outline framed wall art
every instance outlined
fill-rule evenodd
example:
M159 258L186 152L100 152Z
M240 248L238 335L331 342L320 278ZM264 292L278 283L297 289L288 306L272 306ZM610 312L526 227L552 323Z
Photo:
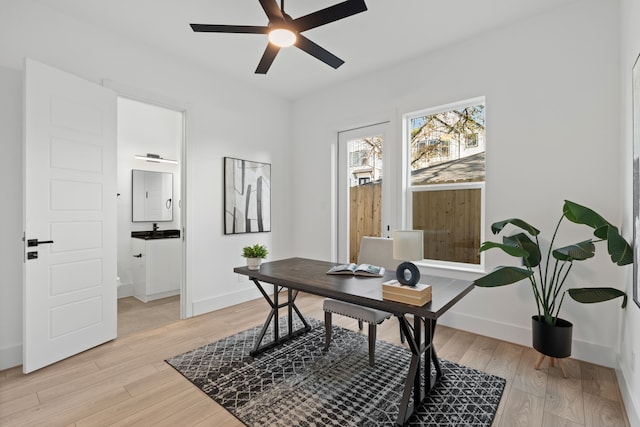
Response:
M224 157L224 234L233 234L263 232L271 232L271 165L267 163L256 162L228 157Z
M634 240L634 253L633 296L635 302L640 308L640 297L639 293L640 281L640 252L638 248L640 241L640 141L640 55L639 55L632 69L632 116L633 128L632 132L633 142L633 218Z

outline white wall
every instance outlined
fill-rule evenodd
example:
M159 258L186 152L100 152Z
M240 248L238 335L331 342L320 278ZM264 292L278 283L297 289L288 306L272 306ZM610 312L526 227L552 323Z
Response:
M12 212L3 223L12 232L3 236L3 252L9 245L11 253L1 259L11 264L8 275L3 277L0 289L2 309L0 370L21 362L13 356L22 354L15 337L21 337L21 276L13 270L21 268L21 198L14 192L21 187L21 171L16 166L21 149L16 140L20 138L20 79L16 78L26 56L115 89L119 94L186 109L186 153L182 166L187 168L186 193L182 196L186 219L187 273L186 315L195 315L259 295L250 282L238 279L231 267L246 263L240 255L242 246L252 243L267 244L272 258L291 256L291 237L290 156L289 152L291 107L290 103L197 67L150 48L110 34L95 27L64 16L30 1L3 2L0 20L0 85L2 92L1 134L5 148L5 134L10 145L8 153L14 163L1 170L10 173L4 183L12 182L6 204ZM272 233L223 236L223 177L222 164L225 156L272 163Z
M632 198L633 190L632 173L633 139L631 83L631 71L634 63L640 54L640 0L621 0L621 84L622 96L621 123L622 127L620 141L622 145L621 155L619 161L621 165L623 198L625 229L628 236L632 234ZM633 278L632 271L627 271L625 275L626 290L630 299L628 309L622 313L621 344L618 377L631 425L640 425L640 309L631 299L633 292Z
M389 142L397 146L401 133L399 119L403 113L482 96L486 97L487 118L486 193L485 235L491 238L490 223L510 217L521 217L544 231L547 239L551 237L565 198L590 206L614 223L619 222L623 214L620 188L619 101L619 10L616 2L591 0L576 2L555 10L429 54L417 55L415 59L294 102L294 191L296 198L294 221L294 252L301 256L329 258L331 251L331 164L330 145L336 141L336 132L390 119L396 132ZM476 289L442 319L443 323L530 346L530 316L536 313L530 286L523 284L497 289ZM619 330L620 300L588 307L566 299L562 316L575 323L573 357L610 366L615 366L619 337L610 331ZM572 285L624 286L622 278L631 267L617 268L608 259L605 246L595 258L572 269ZM589 229L564 224L559 243L571 243L590 238ZM512 260L488 253L487 269ZM456 275L452 271L434 270L433 274ZM459 273L458 277L472 278L477 276Z
M131 231L152 230L152 222L132 222L132 169L173 173L173 221L157 222L159 229L181 229L181 211L180 207L181 191L181 160L183 131L183 119L182 112L125 98L118 98L118 188L118 268L118 274L123 285L118 290L118 297L133 295L133 278L132 274L133 260L131 249ZM178 160L178 164L148 162L144 160L134 159L135 155L143 155L148 153L157 154L166 159Z

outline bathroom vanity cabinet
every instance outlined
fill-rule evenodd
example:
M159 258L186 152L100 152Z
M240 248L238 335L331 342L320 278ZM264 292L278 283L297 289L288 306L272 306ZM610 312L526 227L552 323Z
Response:
M132 232L131 247L134 260L133 276L134 286L134 296L141 301L145 302L180 294L181 256L181 240L179 236L179 230L165 230L166 236L158 234L153 235L149 232ZM178 235L169 233L166 231L175 231Z

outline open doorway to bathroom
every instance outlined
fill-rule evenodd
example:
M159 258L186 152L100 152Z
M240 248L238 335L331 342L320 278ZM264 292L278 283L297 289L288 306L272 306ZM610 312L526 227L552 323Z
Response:
M161 326L181 319L180 301L183 284L182 262L183 256L182 174L182 160L184 133L184 112L127 98L118 97L118 106L118 261L118 338Z

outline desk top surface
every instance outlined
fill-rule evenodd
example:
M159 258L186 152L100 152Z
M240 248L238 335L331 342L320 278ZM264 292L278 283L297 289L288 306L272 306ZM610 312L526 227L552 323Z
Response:
M395 278L395 272L385 272L384 277L371 277L344 275L330 275L325 273L336 263L300 258L289 258L281 260L263 263L259 270L250 270L246 267L234 267L234 272L248 276L259 281L283 286L293 289L321 296L328 297L397 314L414 314L426 318L437 319L452 306L473 289L474 285L469 281L422 274L420 282L432 285L432 301L422 306L414 306L402 303L382 299L382 283Z

